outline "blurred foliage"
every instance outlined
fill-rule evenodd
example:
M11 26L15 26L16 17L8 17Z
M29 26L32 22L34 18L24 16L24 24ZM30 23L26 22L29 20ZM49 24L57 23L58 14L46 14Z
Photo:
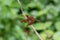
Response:
M32 16L40 21L41 22L34 22L33 24L37 31L41 36L44 40L60 40L60 0L20 0L22 4L22 7L25 13ZM39 40L35 34L32 28L28 27L26 27L27 25L27 23L21 22L24 18L21 14L20 7L17 1L18 0L0 0L0 40Z

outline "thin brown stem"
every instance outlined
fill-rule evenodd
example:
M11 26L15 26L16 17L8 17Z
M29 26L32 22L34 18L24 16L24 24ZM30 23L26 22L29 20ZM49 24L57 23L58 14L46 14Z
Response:
M31 27L37 36L40 40L43 40L40 36L32 24ZM22 13L22 14L25 18L26 20L27 18L21 6L21 2L18 0L17 0L19 5L20 5L20 6Z
M21 2L18 0L17 0L19 5L20 5L20 8L22 12L22 14L25 18L26 20L27 18L22 8Z
M40 40L43 40L39 34L36 30L34 26L32 24L31 27L34 31L37 36Z

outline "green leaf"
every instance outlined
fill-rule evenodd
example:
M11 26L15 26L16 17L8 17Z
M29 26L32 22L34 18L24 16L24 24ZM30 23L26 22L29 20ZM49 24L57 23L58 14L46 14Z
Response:
M3 29L4 27L4 26L1 22L0 24L0 29Z
M43 30L51 26L52 22L47 22L43 23L38 23L34 24L34 27L38 30Z
M16 25L14 26L16 27L12 30L14 30L13 34L14 34L16 38L23 40L26 40L26 37L23 31L20 26Z
M49 37L53 36L54 32L51 30L44 30L47 36Z
M4 40L4 38L2 37L0 37L0 40Z
M57 21L55 24L56 29L59 31L60 31L60 21Z
M13 0L13 1L10 6L11 7L15 8L19 8L20 7L17 1L18 0Z
M57 4L55 5L60 5L60 0L55 0L53 1Z
M1 3L2 1L2 5L9 5L7 6L12 5L10 4L14 1L12 0L2 0Z
M55 17L58 16L58 13L60 9L58 6L56 7L51 4L50 7L50 8L49 12L53 14Z
M46 8L39 11L36 15L36 17L46 14L48 14L48 12L50 8L48 5Z
M18 9L16 9L12 8L11 10L10 8L10 15L12 19L16 18L17 16Z
M44 8L44 5L42 4L37 0L34 0L30 2L27 6L27 8L34 8L35 7L40 9Z
M46 40L47 36L43 31L42 33L40 33L41 38L44 40ZM44 35L44 36L43 37L43 35Z
M56 40L60 40L60 31L56 32L53 36L53 39Z

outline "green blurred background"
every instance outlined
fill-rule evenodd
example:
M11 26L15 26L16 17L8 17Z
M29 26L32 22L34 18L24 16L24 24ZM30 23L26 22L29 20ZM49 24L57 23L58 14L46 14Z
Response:
M40 21L41 22L34 22L33 24L37 31L43 39L44 40L60 40L60 0L20 0L22 4L22 7L24 11L24 13L32 16ZM0 0L0 40L40 40L38 38L31 27L26 27L27 23L23 22L21 22L24 18L21 13L20 7L17 1L18 0Z

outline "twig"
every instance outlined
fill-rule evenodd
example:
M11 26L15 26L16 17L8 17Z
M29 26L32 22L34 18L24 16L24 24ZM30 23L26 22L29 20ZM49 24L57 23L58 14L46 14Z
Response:
M26 20L27 18L22 8L21 2L18 0L17 0L19 5L20 5L20 6L22 13L22 14L25 18Z
M43 40L40 36L32 24L31 27L37 36L40 40ZM18 0L17 0L19 5L20 5L20 6L22 13L22 14L25 18L26 19L27 19L26 15L25 15L23 10L21 6L21 2Z
M36 30L34 26L32 24L31 27L34 31L37 36L40 40L43 40Z

